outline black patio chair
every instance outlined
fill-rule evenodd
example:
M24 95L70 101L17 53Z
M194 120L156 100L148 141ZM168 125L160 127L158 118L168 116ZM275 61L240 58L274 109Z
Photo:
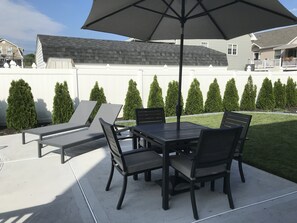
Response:
M125 195L127 184L127 177L135 174L144 172L148 170L152 170L157 169L162 167L162 160L161 156L154 151L152 151L146 148L134 150L131 150L126 152L122 152L114 127L114 126L106 122L101 118L100 119L101 125L108 143L111 155L111 170L109 178L105 190L108 191L111 183L115 167L124 178L122 190L117 206L118 211L120 209Z
M213 181L220 178L224 178L224 185L223 192L228 195L229 207L234 210L234 205L231 192L230 183L230 169L234 153L242 128L243 127L235 127L237 128L223 129L210 129L202 130L200 136L196 149L189 155L180 154L170 157L170 165L177 171L183 175L186 180L190 183L190 193L194 219L199 219L198 215L195 197L195 183L204 183L209 181Z
M232 128L238 126L239 126L243 127L234 155L234 159L238 161L238 166L240 174L241 180L243 182L245 182L245 179L242 166L242 160L243 150L245 142L247 139L247 135L250 124L252 117L251 115L244 114L232 112L224 112L224 115L222 119L220 128Z
M143 108L135 109L136 115L136 125L152 124L161 123L165 123L165 114L164 109L160 107L161 108ZM162 153L162 149L159 147L151 144L140 138L137 138L137 146L138 148L142 148L144 147L149 148L155 151L160 154ZM151 178L151 174L148 170L145 174L145 180L150 182ZM135 175L133 179L137 179L137 175Z

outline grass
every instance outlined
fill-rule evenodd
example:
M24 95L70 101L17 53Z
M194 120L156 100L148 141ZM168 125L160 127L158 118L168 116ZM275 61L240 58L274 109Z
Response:
M287 179L297 183L297 115L268 113L250 113L252 116L252 121L249 129L248 136L249 140L247 140L244 148L244 152L243 156L244 162L248 164L268 172ZM223 113L219 114L212 114L193 116L184 116L180 119L183 121L189 121L195 123L200 124L214 128L219 128ZM177 121L174 118L168 118L167 122ZM135 125L135 122L130 122L125 124L131 125Z

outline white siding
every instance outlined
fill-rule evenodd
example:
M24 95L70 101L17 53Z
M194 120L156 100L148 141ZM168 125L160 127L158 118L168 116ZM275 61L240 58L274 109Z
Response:
M44 61L43 55L41 42L40 42L39 38L37 38L36 55L36 64L37 68L42 69L44 69L46 67L46 63Z

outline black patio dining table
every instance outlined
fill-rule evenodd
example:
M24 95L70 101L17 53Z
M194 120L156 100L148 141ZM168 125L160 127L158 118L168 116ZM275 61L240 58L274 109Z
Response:
M140 137L152 144L159 145L163 152L162 189L162 206L164 210L169 209L169 152L171 148L183 148L191 141L199 139L200 133L202 129L207 129L208 127L189 122L180 122L180 128L178 129L176 123L164 123L139 125L132 128L134 147L136 150L136 138Z

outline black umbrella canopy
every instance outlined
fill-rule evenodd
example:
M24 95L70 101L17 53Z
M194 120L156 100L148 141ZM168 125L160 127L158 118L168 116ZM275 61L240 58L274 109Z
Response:
M169 39L181 39L180 50L179 89L179 93L177 105L177 122L179 128L180 116L180 107L182 79L183 44L184 38L189 39L231 39L243 35L267 29L297 24L297 18L290 12L277 0L93 0L93 5L90 13L82 29L87 29L117 34L135 38L146 41L148 40Z
M181 34L181 23L184 23L185 31L184 38L189 39L229 39L246 34L267 29L296 24L296 17L290 12L277 0L94 0L92 8L88 18L84 24L83 29L87 29L113 33L143 40L172 39L179 39Z

